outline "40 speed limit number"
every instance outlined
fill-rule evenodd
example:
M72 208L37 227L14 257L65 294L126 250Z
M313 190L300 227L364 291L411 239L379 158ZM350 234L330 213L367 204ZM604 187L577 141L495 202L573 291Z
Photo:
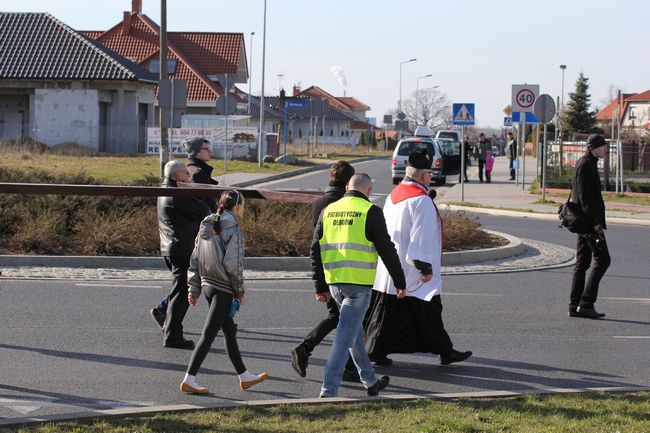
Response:
M514 112L533 112L535 102L539 94L539 85L512 85L512 108Z

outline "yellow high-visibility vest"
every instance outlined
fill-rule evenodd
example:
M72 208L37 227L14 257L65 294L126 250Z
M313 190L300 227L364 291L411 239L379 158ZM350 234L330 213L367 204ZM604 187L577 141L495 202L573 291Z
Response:
M366 236L366 226L367 214L372 205L369 201L359 197L347 196L327 206L323 212L322 224L323 228L323 236L319 241L321 258L327 284L332 285L339 283L366 285L373 285L377 266L378 254L374 245Z

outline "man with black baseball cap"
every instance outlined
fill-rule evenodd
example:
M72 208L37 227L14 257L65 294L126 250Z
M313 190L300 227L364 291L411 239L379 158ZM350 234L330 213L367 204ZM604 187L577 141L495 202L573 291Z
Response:
M601 134L593 134L587 138L587 150L576 166L572 184L572 201L579 205L592 222L593 232L588 234L579 234L577 240L576 262L573 275L569 309L569 316L596 319L604 317L604 313L597 312L594 307L598 293L599 284L611 261L604 233L606 228L605 213L605 207L601 191L601 184L597 164L598 159L604 157L607 151L606 142ZM588 279L585 281L586 272L592 261L592 255L594 259Z

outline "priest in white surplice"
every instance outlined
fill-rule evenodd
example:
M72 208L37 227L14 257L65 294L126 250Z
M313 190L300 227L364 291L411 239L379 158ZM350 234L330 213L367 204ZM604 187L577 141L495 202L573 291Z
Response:
M460 352L455 350L442 321L442 305L440 297L442 286L441 269L442 247L442 221L436 207L428 193L428 189L432 176L431 168L432 158L426 149L418 149L409 156L405 179L387 197L383 210L389 234L396 247L406 279L407 297L398 300L393 282L383 264L379 263L373 288L377 291L367 325L367 348L371 359L378 365L388 365L392 362L386 355L393 353L429 352L440 355L440 362L444 365L465 360L471 355L472 351Z

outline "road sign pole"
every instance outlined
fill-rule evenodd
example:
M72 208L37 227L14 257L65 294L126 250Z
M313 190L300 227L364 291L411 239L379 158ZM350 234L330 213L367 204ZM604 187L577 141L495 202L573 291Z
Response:
M544 140L541 141L544 143L544 147L542 149L542 202L546 201L546 123L544 123Z
M525 114L527 113L522 113L523 120L522 125L523 134L522 151L522 190L525 190L525 167L526 157L525 159L526 153L526 118Z
M225 74L225 82L226 86L225 91L225 126L224 149L224 172L227 171L227 153L228 145L227 147L228 139L228 103L229 91L228 74Z
M283 160L283 164L286 165L286 160L287 132L287 101L285 101L284 108L284 122L283 135L284 147Z
M465 201L464 200L464 184L465 162L465 151L464 126L461 126L461 171L459 175L459 176L461 180L461 202Z

